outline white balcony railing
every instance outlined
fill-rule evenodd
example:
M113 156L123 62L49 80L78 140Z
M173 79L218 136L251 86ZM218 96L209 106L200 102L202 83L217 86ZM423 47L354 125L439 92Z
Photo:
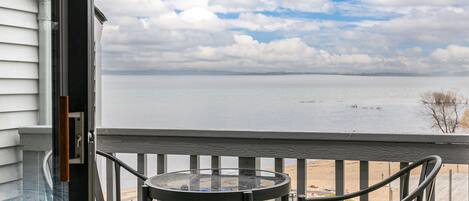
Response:
M369 185L370 163L374 161L399 162L401 167L428 155L440 155L446 164L465 164L465 169L469 163L469 135L409 134L336 133L304 132L239 131L189 130L100 128L96 131L98 135L98 149L111 154L122 153L132 153L137 155L137 168L140 173L146 173L147 163L146 154L157 154L157 174L166 172L167 154L190 155L189 166L181 169L197 168L200 163L200 156L211 156L211 166L218 169L221 165L221 156L232 156L239 157L238 162L239 167L250 168L259 168L258 158L273 158L275 171L283 172L285 170L284 159L296 159L296 175L291 175L297 182L292 187L299 194L307 193L307 182L308 168L306 159L316 159L335 160L333 173L335 185L334 193L342 195L345 191L345 182L359 182L359 187L364 188ZM47 144L36 140L48 140L43 136L45 132L39 132L33 128L24 128L20 130L22 143L27 151L29 146L36 150ZM113 190L115 192L114 169L110 161L106 163L106 195L108 200L114 200ZM359 181L344 181L345 169L345 160L359 161ZM451 187L452 183L437 182L437 189L439 184L448 189L444 195L436 195L437 199L443 197L446 201L454 193ZM459 198L468 199L469 186L461 190L465 194L458 193ZM453 182L449 175L446 181ZM369 199L366 197L361 197L361 201ZM436 190L437 194L442 192Z
M439 155L444 159L445 163L456 164L469 164L469 136L465 135L374 134L356 133L328 133L306 132L273 132L239 131L182 130L100 128L98 132L98 146L100 150L110 153L136 153L138 157L138 169L143 170L145 166L144 155L150 153L158 153L158 172L163 173L167 162L165 154L175 154L190 155L190 168L196 168L199 161L198 155L210 155L212 160L212 168L220 167L220 156L239 156L239 167L256 168L256 158L262 157L275 158L275 171L284 171L284 158L293 158L297 159L296 191L301 194L306 193L307 159L322 159L335 160L335 190L338 195L344 193L344 160L353 160L360 161L359 169L359 186L363 188L369 185L369 161L381 161L400 162L402 166L425 156L434 154Z

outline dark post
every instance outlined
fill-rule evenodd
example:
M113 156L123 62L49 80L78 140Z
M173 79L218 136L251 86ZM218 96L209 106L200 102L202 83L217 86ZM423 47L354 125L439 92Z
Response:
M54 178L54 182L55 200L86 201L94 200L94 156L95 158L94 147L89 147L94 145L94 121L92 109L94 104L93 90L94 46L93 26L94 12L94 0L52 0L53 36L53 93L53 129L54 177L59 176L58 161L55 160L59 157L59 126L61 122L59 116L61 110L59 107L59 96L69 96L69 112L82 112L84 115L84 133L81 139L85 142L83 147L85 155L83 164L70 164L70 181L67 185ZM75 139L75 132L70 132L70 139Z
M336 189L336 195L344 195L344 179L344 161L342 160L336 160L335 163L335 171Z
M60 180L60 159L59 150L60 140L59 136L60 130L59 123L60 125L60 96L66 96L68 92L68 87L67 75L66 77L68 59L67 54L68 47L67 34L68 15L67 14L67 1L57 0L51 0L52 16L52 90L52 106L53 112L52 123L53 127L52 132L52 154L53 152L52 162L53 196L54 200L68 200L68 185Z
M70 100L70 112L84 112L84 133L83 138L84 142L89 142L95 140L87 133L94 133L94 127L92 107L94 104L94 99L92 96L93 89L94 45L93 26L94 14L94 0L68 0L68 93ZM94 195L93 180L93 164L95 153L88 153L90 148L88 143L84 143L84 151L86 155L84 164L77 164L71 165L71 178L69 186L70 196L70 201L76 201L93 200Z
M150 199L149 192L149 187L146 185L144 185L140 188L142 188L142 200L145 201L151 201L152 199L151 197Z
M409 184L410 174L406 174L400 177L400 199L402 199L406 197L409 193ZM410 164L406 162L401 162L400 165L400 169L402 169L408 166Z
M360 190L362 190L368 188L369 184L369 162L367 161L360 161ZM368 201L369 199L369 198L368 194L364 195L361 195L360 197L360 201Z

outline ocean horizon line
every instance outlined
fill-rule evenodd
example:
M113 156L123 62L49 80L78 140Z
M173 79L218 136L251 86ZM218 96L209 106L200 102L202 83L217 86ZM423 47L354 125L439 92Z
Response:
M157 75L180 76L202 75L211 76L271 76L294 75L329 75L352 76L376 76L403 77L469 77L469 71L461 72L449 73L445 72L425 73L396 72L385 72L363 73L350 73L328 72L297 72L279 71L257 72L249 72L227 71L205 70L138 70L115 70L103 69L102 74L105 75L127 75L144 76Z

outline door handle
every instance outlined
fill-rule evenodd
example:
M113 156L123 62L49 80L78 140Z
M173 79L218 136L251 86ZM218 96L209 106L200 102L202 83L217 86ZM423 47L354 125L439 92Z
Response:
M59 154L60 180L63 182L68 182L70 179L70 147L69 142L70 144L69 137L70 137L69 130L70 125L69 124L69 96L60 96L59 107L60 107L59 122Z

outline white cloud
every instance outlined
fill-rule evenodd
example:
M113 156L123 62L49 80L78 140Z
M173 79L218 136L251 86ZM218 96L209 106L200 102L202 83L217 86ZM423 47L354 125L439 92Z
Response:
M441 62L456 64L469 64L469 47L460 46L456 45L449 45L448 47L443 49L439 48L435 50L431 53L431 57Z
M465 0L424 0L426 1L418 0L362 0L362 2L372 5L384 6L395 7L406 7L427 6L444 6L469 5L469 2Z
M168 5L169 8L180 10L186 10L194 8L208 8L208 4L209 0L163 0L164 3Z
M277 3L273 0L210 0L208 4L211 8L220 12L243 12L254 11L273 10L277 8L278 7Z
M372 63L373 59L369 55L363 54L335 54L309 46L299 38L290 38L272 41L267 43L260 42L247 35L235 35L233 44L226 46L214 48L207 47L199 48L195 55L201 56L206 60L212 61L225 60L231 60L237 67L246 68L259 68L266 67L270 69L277 68L283 70L293 69L312 70L323 69L331 67L340 67L353 66Z
M328 12L333 8L333 4L328 0L282 0L284 1L280 1L280 5L283 7L291 9L296 10L311 12Z
M172 8L180 10L184 10L189 9L195 7L203 7L215 12L241 12L264 11L272 11L281 8L285 8L289 9L305 11L310 12L328 12L333 8L333 4L328 0L189 0L165 0L164 2L168 4Z
M241 13L238 19L227 20L231 27L236 28L240 28L255 31L263 31L267 32L280 31L310 31L319 30L321 26L326 26L326 23L319 22L315 21L308 21L306 22L301 20L289 19L268 16L261 14L245 13Z
M396 72L430 72L440 68L450 68L454 70L469 69L468 53L469 37L469 1L430 1L423 3L417 0L403 1L365 0L363 4L339 6L327 0L193 0L95 0L99 7L107 16L109 20L104 26L103 43L103 63L105 68L124 68L128 69L143 68L191 68L242 71L280 70L285 71L373 72L387 71ZM349 8L358 16L365 16L365 20L338 21L323 19L313 19L268 15L253 11L274 11L279 8L287 8L298 11L329 12L335 9ZM224 19L217 16L216 12L232 12L242 11L237 19ZM250 31L276 34L275 39L262 40ZM376 16L389 16L379 20L372 20Z
M414 12L386 20L367 20L349 23L355 28L345 30L341 29L321 30L327 35L333 37L325 38L321 38L322 41L333 42L338 47L348 47L348 51L353 47L365 51L369 50L379 54L392 54L410 46L419 46L426 49L433 49L437 47L444 47L450 44L467 44L466 40L469 35L469 12L462 8L456 9L449 7L441 8L430 8L426 10L415 10Z
M174 29L197 30L201 30L211 32L224 30L224 22L217 17L214 13L204 8L195 7L197 8L193 8L185 10L180 13L173 12L165 14L151 20L154 23L160 28L174 30Z
M138 17L145 16L149 17L158 16L169 12L173 12L173 9L169 8L166 4L159 0L98 0L95 2L99 8L106 12L104 14L110 16L109 20L113 21L117 18L122 17Z

